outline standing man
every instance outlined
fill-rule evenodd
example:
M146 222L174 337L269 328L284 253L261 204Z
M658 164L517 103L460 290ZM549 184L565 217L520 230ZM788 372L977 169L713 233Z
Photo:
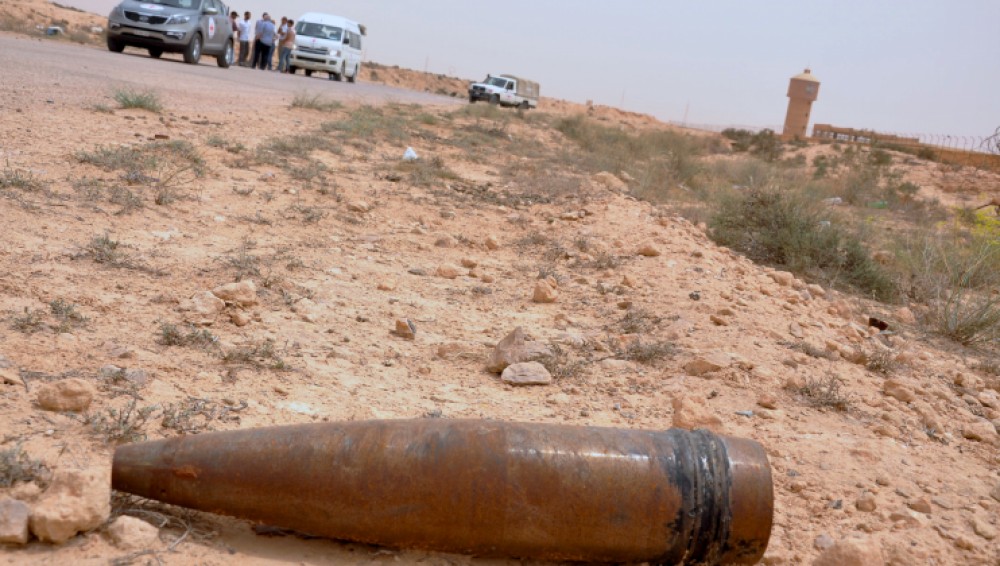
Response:
M294 21L290 19L287 22L287 31L280 45L279 67L278 68L279 72L284 73L289 72L290 56L295 44L296 33L294 27Z
M240 44L239 61L239 66L248 66L248 60L250 56L250 40L251 22L250 24L251 13L248 11L244 13L244 19L237 23L238 29L237 36Z
M275 57L279 59L278 67L280 71L280 46L283 44L285 35L287 31L287 24L288 20L287 17L282 17L280 26L277 27L277 36L274 43L275 47L274 52ZM273 69L269 60L268 71Z
M251 68L257 68L261 59L263 47L260 40L263 26L266 21L268 16L266 12L255 22L254 31L254 38Z
M272 66L272 54L274 47L276 32L276 28L274 23L268 14L264 14L264 19L260 26L260 34L258 38L261 48L261 55L258 69L265 70Z

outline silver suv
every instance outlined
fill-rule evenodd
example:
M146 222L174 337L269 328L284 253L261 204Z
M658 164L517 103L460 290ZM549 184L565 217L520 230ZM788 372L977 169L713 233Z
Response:
M182 52L186 63L197 64L202 54L216 56L219 67L228 68L233 60L233 34L226 5L220 0L124 0L109 14L107 30L107 46L111 52L122 52L126 46L146 48L152 58L158 58L165 52Z

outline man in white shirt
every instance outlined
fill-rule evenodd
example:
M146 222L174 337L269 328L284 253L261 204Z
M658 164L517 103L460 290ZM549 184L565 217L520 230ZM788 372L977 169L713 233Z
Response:
M238 35L240 47L239 58L239 65L244 67L248 66L250 57L251 13L248 11L244 13L244 19L238 22Z

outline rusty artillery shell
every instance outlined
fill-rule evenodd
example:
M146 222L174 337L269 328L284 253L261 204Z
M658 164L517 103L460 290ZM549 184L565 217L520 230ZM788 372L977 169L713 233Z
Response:
M178 505L321 536L389 546L479 555L565 560L666 563L755 563L764 555L772 526L773 496L770 468L763 447L754 441L681 430L651 431L478 420L418 419L311 424L220 432L126 445L114 452L113 488Z

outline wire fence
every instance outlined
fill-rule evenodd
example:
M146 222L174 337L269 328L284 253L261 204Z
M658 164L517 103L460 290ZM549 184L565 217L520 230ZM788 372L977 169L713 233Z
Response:
M966 165L983 169L1000 170L1000 126L992 136L965 136L942 134L883 132L838 127L826 124L816 124L813 128L813 139L863 144L912 154L922 158L958 165Z
M1000 126L991 136L967 136L940 134L890 132L877 132L873 130L837 127L827 124L814 124L812 140L830 141L862 144L880 148L904 152L923 158L950 164L971 166L1000 172ZM755 133L768 129L780 134L782 130L782 125L757 126L736 124L706 124L676 121L669 121L673 125L679 127L719 133L727 129L745 130Z

